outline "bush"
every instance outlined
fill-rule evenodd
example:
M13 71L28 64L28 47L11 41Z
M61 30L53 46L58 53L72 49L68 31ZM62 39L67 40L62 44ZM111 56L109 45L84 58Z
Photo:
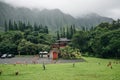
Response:
M65 48L61 48L60 50L61 54L61 57L65 59L79 59L81 57L81 53L80 53L79 49L74 48L76 49L71 48L73 47L67 46Z

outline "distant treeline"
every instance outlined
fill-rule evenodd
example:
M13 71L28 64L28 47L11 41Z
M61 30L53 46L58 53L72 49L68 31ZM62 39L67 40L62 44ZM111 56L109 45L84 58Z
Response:
M39 31L41 33L47 33L48 35L49 30L48 32L48 27L46 26L41 25L43 24L37 25L35 22L33 26L28 22L27 24L21 21L16 22L16 21L9 20L8 23L6 20L4 24L5 28L4 30L6 31L4 32L9 31L13 31L17 30L24 31L28 29L30 29L32 31Z
M75 25L70 25L72 26L60 27L60 28L57 32L57 39L62 38L60 37L65 38L71 39L74 34L76 33L76 29Z

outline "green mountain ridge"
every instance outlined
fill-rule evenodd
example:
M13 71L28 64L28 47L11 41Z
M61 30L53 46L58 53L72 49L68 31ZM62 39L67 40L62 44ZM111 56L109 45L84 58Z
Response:
M61 27L63 26L67 26L75 24L77 28L85 27L89 28L93 26L95 26L102 22L111 22L114 20L111 18L104 17L97 15L93 14L87 15L88 17L85 16L81 18L75 18L68 14L63 13L63 12L58 9L48 10L49 9L44 9L40 11L41 10L35 10L37 9L31 10L27 8L22 7L20 8L16 8L10 5L3 2L0 2L0 26L3 27L4 27L4 21L6 20L8 23L8 20L17 21L15 22L20 21L25 22L27 24L29 22L33 25L35 23L39 25L39 24L46 25L48 26L50 30L55 30L55 31Z

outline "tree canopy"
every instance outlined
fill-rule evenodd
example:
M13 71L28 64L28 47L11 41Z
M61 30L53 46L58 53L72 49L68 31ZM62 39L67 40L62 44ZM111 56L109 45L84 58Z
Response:
M77 33L73 35L72 40L72 46L73 46L80 49L83 54L83 55L92 56L100 57L105 58L120 58L120 21L119 19L116 21L111 22L113 23L102 23L97 26L94 28L86 31L84 30L76 32Z

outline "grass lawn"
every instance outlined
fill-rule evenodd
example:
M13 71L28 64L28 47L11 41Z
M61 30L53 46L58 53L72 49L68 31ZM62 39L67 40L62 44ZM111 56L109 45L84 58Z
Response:
M17 65L15 66L11 64L0 64L0 70L2 70L2 74L0 76L0 80L120 80L120 60L118 60L119 64L116 64L112 62L114 62L117 60L109 59L103 59L87 57L84 57L84 59L88 62L85 62L75 63L75 67L74 68L72 63L53 64L46 64L46 70L43 70L42 65L43 64L35 64L21 65ZM107 67L107 65L110 60L112 63L112 69L109 67ZM15 71L19 71L19 75L16 76L15 73ZM98 64L99 63L101 64Z

